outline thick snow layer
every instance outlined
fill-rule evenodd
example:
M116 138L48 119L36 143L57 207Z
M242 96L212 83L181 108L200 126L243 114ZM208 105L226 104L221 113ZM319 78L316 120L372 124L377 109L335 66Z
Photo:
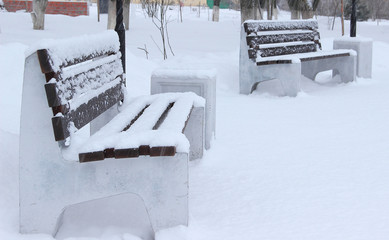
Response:
M373 39L368 37L353 37L343 36L335 39L338 41L355 42L369 42L373 41Z
M389 70L387 58L389 50L389 21L358 23L357 36L373 38L373 79L358 79L353 83L339 85L329 72L318 74L316 83L302 77L302 92L295 98L279 97L279 81L262 82L252 95L239 95L238 81L240 18L239 12L220 9L220 23L208 21L208 9L201 9L200 19L191 8L184 8L183 23L177 21L178 9L168 10L172 21L169 25L169 36L175 54L164 61L153 39L159 44L159 33L151 21L144 17L140 6L130 5L133 12L130 23L130 31L126 31L127 83L129 96L148 95L151 73L158 68L169 68L217 69L217 132L211 148L201 160L189 163L189 226L172 229L157 233L157 240L170 239L213 239L234 240L238 239L301 240L387 240L389 236L389 107ZM107 15L102 15L98 23L95 4L90 16L72 17L57 15L46 15L44 31L32 31L31 14L0 12L0 82L2 91L0 97L0 239L13 240L54 240L51 236L45 234L19 235L18 230L18 133L20 101L24 61L24 50L43 38L61 38L102 32L107 27ZM91 234L79 236L74 228L67 228L67 240L106 240L127 239L126 231L131 232L131 228L111 232L112 226L106 225L106 229L91 225L83 230ZM336 18L335 31L329 30L328 17L318 17L323 50L331 50L333 39L341 36L340 18ZM285 12L278 15L280 20L291 19ZM146 45L149 52L148 60L141 49ZM345 21L345 33L349 32L349 21ZM92 208L94 213L102 209ZM124 217L122 227L128 221Z
M122 107L122 111L99 131L90 138L87 143L80 147L79 152L87 152L100 151L109 148L122 149L137 148L143 145L147 145L151 147L168 146L175 146L177 152L189 153L189 142L182 132L191 110L193 106L200 107L204 107L205 100L193 93L170 93L166 94L158 94L150 96L139 97L128 105ZM152 130L167 107L175 101L167 116L161 125L157 130ZM129 123L133 119L144 109L145 109L141 116L135 121L127 131L121 132Z
M289 60L294 63L299 63L301 58L311 58L323 56L328 56L346 53L352 55L356 55L356 52L353 50L332 50L330 51L321 51L305 53L292 54L276 56L268 57L263 57L259 56L256 58L256 62L265 62L270 61L285 60Z
M256 31L254 32L260 31L277 30L285 30L293 28L300 29L317 29L318 27L318 22L314 20L310 19L306 19L308 20L285 21L279 20L262 20L260 21L261 25L258 25L259 21L252 20L248 20L244 22L247 23L247 28L249 32Z
M62 104L66 104L69 100L76 99L81 96L87 94L91 91L99 88L115 80L116 77L123 74L123 70L120 58L120 54L100 58L94 61L90 61L64 68L58 79L59 80L56 85L58 96ZM56 82L53 78L50 82Z
M152 76L154 76L160 78L178 78L183 80L192 78L209 79L215 79L218 73L214 70L203 70L195 69L197 70L185 69L158 69L154 71L153 70Z
M248 36L254 35L261 36L273 35L286 34L300 34L309 33L313 33L313 31L311 30L281 30L279 31L267 31L252 33Z
M260 49L269 48L283 47L292 46L296 46L303 45L301 46L307 45L311 45L315 44L314 42L310 41L297 41L293 42L284 42L280 43L264 44L260 44L259 47Z
M102 52L118 51L119 47L119 42L117 34L113 30L109 31L105 31L101 33L90 35L85 35L74 37L70 39L60 40L46 39L42 40L38 43L26 51L26 55L29 55L39 49L48 49L52 62L52 66L54 71L58 71L60 67L69 63L75 58L82 56L97 55Z

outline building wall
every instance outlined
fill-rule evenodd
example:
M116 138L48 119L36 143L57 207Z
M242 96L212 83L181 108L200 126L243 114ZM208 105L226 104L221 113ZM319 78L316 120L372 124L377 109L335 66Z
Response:
M49 1L46 10L46 14L60 14L72 16L89 15L89 10L88 3L84 1L75 2L73 1ZM32 1L10 0L3 0L6 11L13 12L20 10L25 10L28 12L32 12Z

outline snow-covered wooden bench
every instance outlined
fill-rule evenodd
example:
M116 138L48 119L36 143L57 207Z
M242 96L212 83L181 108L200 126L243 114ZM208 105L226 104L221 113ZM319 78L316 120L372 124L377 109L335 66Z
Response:
M356 77L356 55L354 51L350 50L341 50L321 51L320 35L318 31L318 23L314 20L270 21L258 21L250 20L243 23L241 33L240 60L240 93L245 94L249 94L255 90L259 82L275 79L279 79L286 95L295 97L300 90L300 84L301 74L313 80L318 73L327 70L333 70L333 75L340 74L342 81L347 82L354 81Z
M154 231L177 225L186 225L188 220L188 159L201 157L204 146L204 99L192 93L171 93L131 98L126 95L125 76L121 62L117 35L113 30L105 33L69 39L50 41L42 44L45 48L35 51L26 58L24 77L21 116L20 145L20 232L25 233L43 233L56 234L62 214L67 206L91 200L129 193L139 196L145 204Z

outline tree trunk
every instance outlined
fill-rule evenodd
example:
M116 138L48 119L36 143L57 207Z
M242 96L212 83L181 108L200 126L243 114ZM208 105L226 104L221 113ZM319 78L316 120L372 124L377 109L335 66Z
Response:
M267 0L266 3L267 3L266 8L267 6L267 20L272 20L272 3L271 5L272 0Z
M124 0L123 11L124 22L125 30L129 30L130 18L130 0Z
M219 6L215 6L214 4L213 9L212 21L217 22L219 21Z
M343 0L341 0L341 18L342 32L342 36L344 36L344 4Z
M357 14L356 0L352 0L352 9L350 23L350 37L356 37L356 26L357 18L356 14Z
M241 23L242 23L247 20L255 20L262 19L262 15L260 10L259 1L257 0L242 0L240 1L241 11Z
M299 19L299 12L296 10L291 10L291 19Z
M114 29L116 24L116 0L108 0L108 16L107 29Z
M219 21L219 12L220 0L215 0L214 3L213 10L212 21L217 22Z
M45 13L48 1L49 0L33 0L33 10L31 14L32 19L33 23L33 29L36 30L44 30L44 25Z
M276 20L278 20L278 12L277 5L277 1L273 0L273 5L272 3L273 7L273 12L272 10L274 18Z
M313 17L313 11L307 10L303 11L302 12L302 19L309 19Z

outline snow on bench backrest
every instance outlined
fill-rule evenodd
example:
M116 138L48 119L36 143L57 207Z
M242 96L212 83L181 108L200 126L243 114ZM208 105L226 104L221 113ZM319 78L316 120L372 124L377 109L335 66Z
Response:
M318 28L318 23L314 20L303 20L281 21L258 21L250 20L243 23L244 30L247 35L246 40L249 50L249 58L255 61L258 57L261 58L300 53L315 52L319 49L321 49L320 36L317 30Z
M271 20L267 21L261 20L259 21L255 20L249 20L244 22L244 27L247 34L249 35L250 33L264 31L270 31L291 30L317 30L318 28L318 24L316 20L301 20L283 21L279 21Z
M52 119L53 127L56 141L63 140L70 136L69 126L73 122L76 129L80 129L101 114L118 102L123 99L122 88L125 80L123 74L123 68L120 60L119 43L117 35L114 31L107 31L101 34L77 37L48 43L46 48L37 51L42 71L45 74L47 83L45 85L48 104L53 110L54 117Z

